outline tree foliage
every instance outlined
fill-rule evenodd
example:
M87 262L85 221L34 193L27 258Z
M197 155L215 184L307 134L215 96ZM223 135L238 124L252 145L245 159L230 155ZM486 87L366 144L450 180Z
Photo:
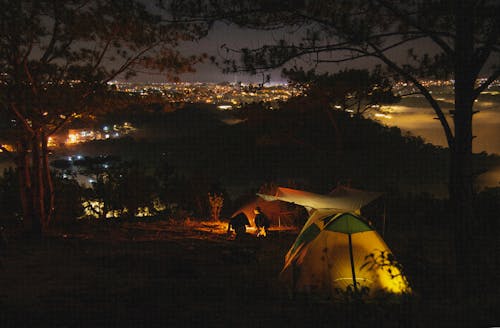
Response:
M106 157L102 157L92 158L88 157L80 163L74 163L79 167L79 171L85 175L91 177L91 187L86 190L85 195L87 209L91 212L94 211L94 216L104 219L109 215L112 217L122 217L133 218L139 214L141 208L144 212L146 208L149 213L154 214L154 202L158 196L158 181L152 176L147 174L145 169L136 161L132 162L122 161L118 158Z
M327 72L323 73L317 73L313 68L305 72L303 68L283 69L283 75L288 78L289 82L293 84L298 84L306 88L306 92L307 96L316 100L320 99L329 107L351 112L356 115L360 115L370 109L383 104L391 104L399 101L400 97L396 95L393 89L393 82L382 74L380 67L372 72L367 70L355 69L346 69L333 74Z
M25 0L21 1L1 0L0 5L3 9L0 15L0 110L9 117L10 127L2 131L15 147L14 159L18 168L23 212L26 221L31 221L37 234L49 224L54 210L54 189L50 174L47 145L48 138L68 122L106 104L105 100L108 93L107 82L119 77L129 77L144 71L159 71L170 77L182 72L192 70L192 65L200 60L202 56L184 56L175 49L182 42L197 39L202 31L194 24L168 23L168 15L155 15L153 5L131 0L120 1L116 0Z

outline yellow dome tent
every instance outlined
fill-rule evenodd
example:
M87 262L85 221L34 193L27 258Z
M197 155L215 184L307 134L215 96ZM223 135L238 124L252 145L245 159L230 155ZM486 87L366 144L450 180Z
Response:
M287 201L304 206L308 209L310 216L290 249L285 257L285 264L281 273L282 280L295 292L322 294L328 297L333 297L350 289L355 292L367 291L369 295L373 296L381 292L386 293L399 294L411 292L407 279L403 274L391 251L382 238L372 226L359 215L360 208L379 197L382 193L368 192L346 188L334 190L330 195L322 195L286 188L279 188L276 195L258 195L267 200L278 200Z
M408 284L390 250L378 233L365 221L360 217L351 213L341 213L327 216L317 221L301 232L286 256L286 262L281 274L282 279L296 292L318 293L333 296L339 292L351 288L355 291L367 290L370 296L380 292L399 294L411 292Z

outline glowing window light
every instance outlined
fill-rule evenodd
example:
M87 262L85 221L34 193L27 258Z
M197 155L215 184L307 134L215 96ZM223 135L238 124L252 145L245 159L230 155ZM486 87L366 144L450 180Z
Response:
M221 105L217 106L218 109L223 110L228 110L232 109L232 106L230 105Z
M47 142L47 146L50 147L55 147L57 145L53 137L49 136L51 137L48 137Z
M78 141L79 139L77 134L68 134L67 143L71 144L78 143Z

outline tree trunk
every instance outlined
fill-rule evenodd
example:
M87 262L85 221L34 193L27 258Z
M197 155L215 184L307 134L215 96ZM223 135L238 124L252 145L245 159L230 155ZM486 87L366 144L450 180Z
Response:
M41 237L44 229L48 223L48 216L52 213L54 197L52 183L48 161L48 152L46 146L46 141L42 133L36 132L29 141L25 140L18 143L18 156L16 162L18 172L19 190L23 213L23 220L26 228L31 227L31 231L34 237ZM46 188L48 188L49 194L47 192Z
M18 143L17 169L19 185L19 190L23 213L23 223L26 228L31 227L32 231L35 235L40 235L40 228L35 224L36 218L34 214L32 201L33 197L32 183L30 167L30 162L28 150L29 150L27 143L24 141Z
M33 230L41 236L43 229L46 225L45 200L45 192L43 180L43 170L41 148L41 142L40 133L36 132L32 139L32 161L33 183L33 191L32 196L34 218L33 225Z
M451 221L454 227L455 241L455 249L456 271L459 285L464 288L462 292L469 293L472 281L473 274L471 261L474 257L472 243L477 236L472 235L474 222L473 199L472 153L472 143L467 131L458 131L465 127L468 115L465 114L460 117L455 119L456 128L454 149L451 149L450 178L449 188L451 211L452 216ZM460 110L467 111L464 108Z
M45 205L46 211L46 225L49 225L53 216L55 208L55 196L53 183L50 168L48 156L48 139L44 132L42 133L41 138L42 162L43 163L42 168L44 177L43 182L47 189L46 206Z
M455 64L455 109L453 117L455 133L454 144L450 146L450 173L449 190L450 202L452 209L455 238L455 257L459 292L468 294L471 290L473 281L472 261L473 257L471 243L476 236L471 235L471 229L474 225L473 202L472 124L474 97L474 86L477 74L474 64L473 21L472 9L467 2L456 1L456 30L455 49L456 53Z

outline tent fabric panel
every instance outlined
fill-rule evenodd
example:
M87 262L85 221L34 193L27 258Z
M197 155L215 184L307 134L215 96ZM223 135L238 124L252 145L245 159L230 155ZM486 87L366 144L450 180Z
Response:
M384 193L363 191L345 187L339 187L327 195L318 194L301 190L279 187L275 195L279 199L286 201L290 201L300 205L307 206L318 209L324 208L335 209L339 212L353 212L373 201L383 195Z
M338 213L336 210L323 209L319 210L315 209L311 211L309 218L306 222L301 230L301 233L310 226L310 225L315 224L322 229L323 229L324 225L323 219L328 216L331 216Z
M384 193L380 192L365 191L363 190L348 187L344 186L338 186L328 194L333 197L348 198L354 200L358 203L362 203L365 205L384 195Z
M349 213L344 213L336 216L326 224L325 229L331 231L341 232L347 234L352 234L367 231L374 230L369 225L360 218Z
M311 209L322 210L327 210L333 213L352 212L358 213L362 207L382 196L384 193L376 192L370 192L344 187L338 187L329 194L325 195L290 188L278 187L275 195L257 194L258 196L266 201L274 201L278 200L286 202L292 203L306 207L311 214Z
M296 287L298 291L309 292L318 290L322 290L332 296L336 295L338 290L346 290L349 286L353 286L353 280L350 261L348 236L342 233L326 231L323 231L311 244L308 249L308 253L304 258L301 264L300 276L297 280ZM377 273L372 270L360 270L365 261L365 258L368 253L363 246L355 243L353 246L353 256L358 287L368 287L372 292L379 289Z
M267 201L273 201L278 200L287 202L313 209L335 209L337 213L347 211L356 210L349 208L347 209L340 203L328 196L322 195L317 195L317 197L311 197L298 195L278 196L274 196L262 194L258 193L257 195Z
M296 252L299 238L301 238L302 233L307 230L310 226L315 225L321 230L323 229L324 225L322 220L325 216L332 215L337 213L336 211L326 210L322 210L312 209L311 213L309 218L299 233L298 236L285 256L285 264L289 261L293 253Z
M408 282L394 262L387 261L386 256L392 252L380 235L375 231L366 231L368 232L357 233L352 235L353 248L357 249L352 251L359 254L354 254L359 260L357 269L360 268L360 275L364 275L376 277L377 288L374 288L374 291L381 290L392 293L397 294L403 293L411 291Z
M353 285L351 268L350 264L348 234L323 230L317 236L310 244L298 250L285 266L282 273L282 278L297 291L319 294L328 294L325 296L335 296L338 290L344 290ZM381 262L377 255L391 252L376 230L352 234L352 243L356 280L359 287L368 287L371 294L381 291L397 293L409 291L408 283L395 266L389 263L376 266L376 261Z
M313 224L313 225L309 226L306 230L301 233L300 233L292 247L291 246L290 252L292 253L302 244L308 243L315 239L318 234L319 234L321 230L320 229L317 225Z

